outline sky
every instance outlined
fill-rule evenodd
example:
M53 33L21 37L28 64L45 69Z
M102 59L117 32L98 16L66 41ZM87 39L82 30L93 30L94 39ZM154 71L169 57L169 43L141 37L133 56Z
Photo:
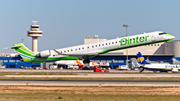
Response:
M22 42L22 39L24 39L24 43L27 48L32 49L32 38L27 36L27 31L30 30L30 25L33 24L32 21L38 21L40 28L43 32L43 36L38 38L38 51L68 47L77 45L84 44L84 37L89 35L92 39L96 34L101 38L108 39L126 36L126 30L123 26L123 24L131 24L131 27L128 28L128 36L132 35L141 34L145 32L162 31L175 36L175 40L180 40L180 36L179 32L180 26L180 0L0 0L0 52L12 52L15 50L9 49L2 49L13 45Z

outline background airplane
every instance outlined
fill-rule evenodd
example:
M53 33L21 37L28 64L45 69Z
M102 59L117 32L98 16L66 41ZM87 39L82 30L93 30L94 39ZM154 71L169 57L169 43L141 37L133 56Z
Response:
M175 72L179 72L180 70L180 65L175 64L163 63L149 63L145 61L145 59L139 51L137 55L138 62L140 65L140 73L144 71L145 70L150 70L155 71L166 72L170 71Z

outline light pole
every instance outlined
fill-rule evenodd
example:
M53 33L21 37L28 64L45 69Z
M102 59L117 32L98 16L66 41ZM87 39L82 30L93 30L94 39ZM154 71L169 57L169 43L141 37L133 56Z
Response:
M130 24L124 24L123 27L126 27L126 38L128 35L127 28L131 26ZM128 65L128 49L126 49L127 57L126 62L127 67ZM128 66L128 68L129 68L129 67Z

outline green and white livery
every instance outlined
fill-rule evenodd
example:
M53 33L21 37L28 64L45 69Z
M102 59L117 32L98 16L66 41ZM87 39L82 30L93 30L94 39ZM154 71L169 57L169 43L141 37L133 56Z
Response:
M64 48L59 49L47 50L37 53L35 53L30 50L21 43L11 46L11 48L16 50L20 55L23 59L23 61L30 62L39 62L37 63L50 62L60 60L68 60L85 59L85 60L91 57L98 56L96 55L107 53L107 52L116 50L125 49L133 47L136 47L144 45L162 42L168 41L172 41L174 37L174 36L161 31L156 31L154 32L146 33L137 35L119 38L109 40L105 41L87 44L80 45Z

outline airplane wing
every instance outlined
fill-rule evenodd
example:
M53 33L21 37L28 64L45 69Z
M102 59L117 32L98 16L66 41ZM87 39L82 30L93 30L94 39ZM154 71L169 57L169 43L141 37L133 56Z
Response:
M97 55L100 53L100 50L98 53L97 51L91 52L81 53L71 54L67 54L61 53L58 51L54 49L53 50L59 55L65 55L75 57L81 58L84 59L88 57L86 56Z

